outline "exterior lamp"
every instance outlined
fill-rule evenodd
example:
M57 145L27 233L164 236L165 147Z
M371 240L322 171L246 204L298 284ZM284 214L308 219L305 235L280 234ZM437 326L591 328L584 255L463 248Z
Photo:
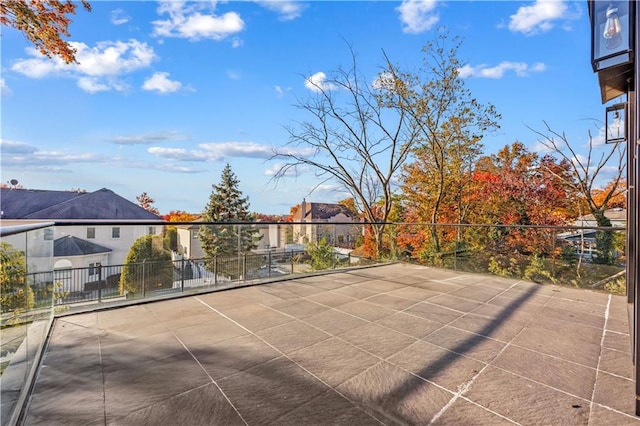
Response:
M634 33L633 16L635 1L616 1L606 2L593 0L589 2L592 33L592 40L591 58L594 71L598 71L623 64L627 64L633 62L632 42Z
M591 28L591 61L593 69L597 74L603 104L627 93L630 89L630 83L633 79L635 55L634 48L637 26L635 17L637 5L636 0L614 1L588 0L589 15Z
M604 27L603 36L605 40L605 46L608 50L612 50L620 46L622 42L622 26L618 14L618 8L610 4L607 8L605 13L606 19Z
M614 143L625 142L627 139L627 119L626 115L627 113L626 103L619 103L606 108L606 128L605 143Z

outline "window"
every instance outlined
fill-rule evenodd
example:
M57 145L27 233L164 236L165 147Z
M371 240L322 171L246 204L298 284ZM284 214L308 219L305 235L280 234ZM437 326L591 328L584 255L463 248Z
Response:
M113 239L117 239L120 238L120 227L113 227L112 230L112 237Z
M87 239L95 239L95 227L88 227L87 230Z
M150 235L154 235L156 232L156 228L153 226L149 226L148 229L148 234Z
M100 262L95 262L97 263L90 263L89 266L89 276L97 275L98 274L98 270L101 265Z
M52 229L46 228L48 229L44 229L44 240L48 241L54 239L54 233L53 229Z
M192 239L196 240L199 239L198 231L194 230L190 232L192 232Z

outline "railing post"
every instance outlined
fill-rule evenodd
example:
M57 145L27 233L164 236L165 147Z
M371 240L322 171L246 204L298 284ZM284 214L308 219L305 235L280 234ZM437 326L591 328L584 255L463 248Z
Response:
M102 288L102 267L101 262L97 262L96 266L98 270L98 301L101 302Z
M217 255L214 255L213 262L214 283L214 286L217 285Z
M247 254L243 252L242 263L243 261L242 265L243 281L246 281L247 279Z
M185 266L185 262L184 255L182 255L181 260L181 292L184 292L184 284Z
M271 275L271 261L272 263L271 249L268 253L268 261L267 265L268 271L268 276L270 279Z

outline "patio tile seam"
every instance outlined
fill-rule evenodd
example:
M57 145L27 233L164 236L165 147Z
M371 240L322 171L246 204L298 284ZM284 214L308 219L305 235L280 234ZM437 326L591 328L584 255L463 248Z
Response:
M596 395L596 391L598 383L598 378L601 372L600 367L602 361L603 349L604 344L607 331L607 327L611 302L611 295L609 295L607 305L605 311L605 320L602 331L601 335L600 346L600 350L598 356L598 360L596 366L596 373L592 391L589 412L589 418L591 418L593 412L594 404L594 400Z
M217 388L228 403L233 409L243 422L248 426L247 422L240 412L217 382L209 373L196 356L191 351L187 346L176 334L172 332L175 338L184 348L194 360L209 379ZM171 396L173 397L206 385L201 385L194 388L192 388L187 391L184 391L179 394Z
M531 319L509 340L500 350L493 359L484 365L469 381L462 385L459 389L441 410L431 419L430 424L435 422L459 399L471 388L476 380L485 370L491 366L493 368L499 368L494 365L495 360L510 347L512 342L522 333L533 320ZM518 284L519 283L514 283L509 289ZM546 306L547 302L542 306Z
M266 340L260 336L245 327L240 323L225 315L224 313L209 305L204 301L197 297L196 298L198 301L213 311L247 331L251 335L258 339L270 347L275 351L279 353L290 362L308 374L328 389L326 390L332 390L342 397L353 404L357 403L352 400L332 386L323 380L315 374L294 360L286 354ZM285 313L283 314L295 319L295 317ZM370 417L375 418L365 411Z
M106 388L105 365L104 367L102 348L102 342L100 336L98 339L98 351L102 381L102 402L103 414L102 412L104 424L105 426L107 423L107 413Z

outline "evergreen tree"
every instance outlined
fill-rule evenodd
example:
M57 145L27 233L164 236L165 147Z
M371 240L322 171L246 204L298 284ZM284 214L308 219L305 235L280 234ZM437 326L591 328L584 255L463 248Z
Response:
M212 192L201 218L207 222L250 222L255 220L254 215L249 212L249 206L248 197L244 197L238 187L239 181L228 163L222 171L220 184L212 186ZM207 257L226 256L249 252L257 247L257 239L255 235L259 230L249 225L216 225L214 226L202 226L199 231L199 237L204 251Z

